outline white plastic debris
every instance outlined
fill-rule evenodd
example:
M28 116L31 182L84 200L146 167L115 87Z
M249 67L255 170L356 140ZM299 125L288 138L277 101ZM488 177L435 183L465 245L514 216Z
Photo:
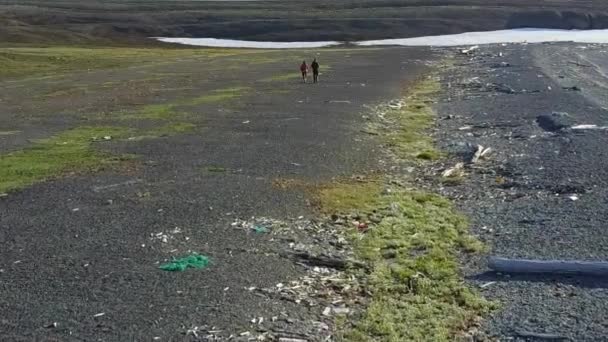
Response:
M445 177L449 177L457 175L464 167L464 163L460 162L453 167L447 169L442 172L442 176Z
M474 45L474 46L469 47L471 48L461 50L461 53L464 54L468 54L480 48L479 47L478 45Z

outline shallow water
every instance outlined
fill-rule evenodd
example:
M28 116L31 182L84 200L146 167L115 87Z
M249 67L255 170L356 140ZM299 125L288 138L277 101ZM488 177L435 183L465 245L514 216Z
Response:
M520 29L464 33L458 34L397 39L374 40L354 42L354 44L361 46L385 46L389 45L404 46L459 46L504 43L531 43L554 42L601 43L608 43L608 30L566 30L526 28ZM300 42L265 42L207 38L155 38L163 42L212 47L243 48L281 49L304 48L315 48L342 45L342 43L334 41Z

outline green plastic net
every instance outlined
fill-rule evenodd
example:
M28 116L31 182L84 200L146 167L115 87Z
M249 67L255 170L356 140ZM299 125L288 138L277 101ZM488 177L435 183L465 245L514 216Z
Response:
M210 261L208 257L194 253L188 256L172 260L171 262L164 264L160 265L159 268L166 271L184 271L188 268L194 268L201 269L207 267Z

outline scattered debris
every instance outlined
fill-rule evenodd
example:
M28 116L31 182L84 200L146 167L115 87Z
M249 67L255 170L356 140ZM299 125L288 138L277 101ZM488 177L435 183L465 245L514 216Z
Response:
M587 67L591 68L593 66L589 65L583 64L573 61L568 61L569 64L571 64L581 67Z
M159 268L166 271L184 271L188 268L194 268L201 269L207 267L209 263L209 258L206 256L194 253L188 256L176 259L168 263L162 264Z
M327 102L332 103L340 103L349 104L352 102L348 100L331 100Z
M464 167L464 163L460 162L453 167L447 169L442 172L442 177L451 177L461 175Z
M392 109L400 109L404 107L405 107L405 103L403 101L399 100L397 101L393 101L389 102L388 107Z
M580 90L582 89L577 86L573 86L569 87L562 87L562 89L570 91L582 91Z
M267 228L263 226L254 226L253 228L254 232L259 233L257 234L267 233L269 232L268 228Z
M485 88L489 91L493 91L501 93L511 94L515 94L516 92L514 89L504 84L494 83L487 83Z
M371 135L379 135L379 133L363 129L364 130L360 130L360 132L365 133Z
M479 160L488 156L492 151L492 149L488 147L489 148L485 148L481 145L477 145L476 149L471 158L470 163L474 164L478 162Z
M574 194L567 197L569 198L569 199L573 201L577 201L579 199L578 195Z
M295 253L292 253L292 257L296 258L304 262L309 265L314 266L320 266L333 268L339 270L344 270L350 265L365 268L365 264L354 260L345 260L340 258L329 256L320 255L316 256L311 254L307 252L299 252Z
M308 342L308 340L301 339L295 338L290 338L283 337L279 338L278 342Z
M480 285L480 288L486 288L496 283L495 281L491 281L493 282L488 282L484 284Z
M105 315L105 313L103 312L99 313L98 313L93 316L95 318L101 317Z
M92 188L94 192L98 192L106 190L108 190L120 187L125 186L136 184L142 182L142 180L140 179L133 179L135 180L131 180L119 183L112 184L100 186L96 186L92 187Z
M186 331L186 335L192 335L196 338L198 338L199 327L197 326L192 327L194 328L189 329Z
M55 328L59 325L58 324L57 322L53 322L53 323L45 325L44 327L47 328Z
M250 120L246 120L246 121L241 122L244 124L249 124L250 122Z
M478 45L474 45L476 46L472 46L467 49L460 50L461 54L465 54L468 55L472 53L474 51L480 48L479 47Z

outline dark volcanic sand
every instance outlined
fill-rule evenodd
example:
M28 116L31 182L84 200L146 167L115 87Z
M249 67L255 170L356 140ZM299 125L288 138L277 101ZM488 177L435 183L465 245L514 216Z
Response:
M565 112L570 114L563 119L573 124L588 124L607 125L606 108L601 105L605 98L606 47L601 45L542 44L483 47L475 57L459 57L456 69L443 79L450 86L439 109L438 140L446 150L463 155L467 150L466 144L480 144L495 150L489 161L482 162L471 170L464 184L444 189L472 219L473 231L491 246L491 254L506 257L550 259L608 260L607 216L608 212L608 131L570 131L549 132L539 127L535 121L538 115ZM472 261L465 269L473 286L488 285L482 291L487 297L499 300L503 305L484 325L485 331L504 340L515 338L523 331L556 335L575 341L604 341L608 339L608 284L607 280L572 276L511 276L486 273L484 261ZM486 91L488 83L510 86L514 93ZM563 87L580 87L581 91L564 90ZM579 200L570 199L575 194Z

